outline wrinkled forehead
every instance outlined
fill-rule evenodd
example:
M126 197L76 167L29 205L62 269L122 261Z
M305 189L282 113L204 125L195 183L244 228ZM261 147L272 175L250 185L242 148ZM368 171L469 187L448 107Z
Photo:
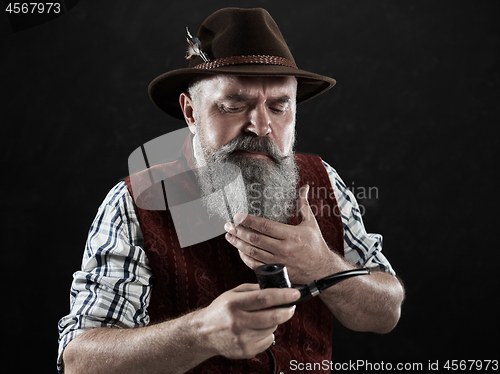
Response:
M205 78L200 82L203 90L211 95L225 95L235 93L251 95L265 94L271 96L281 96L286 95L295 101L297 88L297 81L295 77L291 76L247 76L225 75L217 75Z

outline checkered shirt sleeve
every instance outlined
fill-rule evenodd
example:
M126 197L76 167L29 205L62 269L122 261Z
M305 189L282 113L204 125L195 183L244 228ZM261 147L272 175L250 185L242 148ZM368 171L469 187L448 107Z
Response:
M371 269L385 272L395 276L396 274L388 260L382 253L382 243L383 239L380 234L371 234L367 233L363 223L362 216L358 203L353 194L346 186L334 168L323 161L328 173L340 211L344 230L344 248L345 260L356 266L363 267L367 267Z
M89 231L80 271L74 273L70 293L70 313L59 321L59 351L57 365L58 373L63 373L62 353L65 346L80 333L98 327L127 328L146 326L150 320L147 312L152 288L151 280L153 273L143 248L143 236L132 198L124 182L120 182L109 193L100 207Z

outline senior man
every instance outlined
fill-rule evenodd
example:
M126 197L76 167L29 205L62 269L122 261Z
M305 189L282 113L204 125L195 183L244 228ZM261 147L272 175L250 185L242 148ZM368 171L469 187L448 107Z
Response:
M261 373L289 371L291 362L320 363L331 358L332 321L334 317L347 327L357 331L390 332L398 322L404 291L390 264L382 254L380 235L366 233L356 201L333 168L316 156L294 154L296 105L331 88L336 83L333 79L298 69L277 25L266 10L227 8L213 13L201 26L195 39L188 33L190 66L162 74L150 84L150 96L157 106L168 114L185 120L191 133L182 146L182 152L177 160L156 167L188 166L194 171L206 207L211 214L224 216L226 207L212 195L214 180L223 185L232 181L227 165L237 165L242 173L244 189L230 199L245 201L248 214L236 213L225 225L226 234L186 247L180 246L170 212L149 210L137 203L130 176L112 189L101 206L90 230L81 270L75 273L71 293L71 313L59 321L60 341L58 369L67 373L93 372L150 373L214 372ZM361 267L371 268L371 275L351 279L325 291L318 297L296 307L276 307L297 300L300 293L293 289L259 289L252 269L269 262L286 264L292 284L304 284L336 272Z

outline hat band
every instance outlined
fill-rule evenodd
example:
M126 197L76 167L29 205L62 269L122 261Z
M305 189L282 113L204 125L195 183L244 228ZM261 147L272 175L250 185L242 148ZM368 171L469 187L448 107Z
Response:
M250 55L246 56L236 56L226 57L203 63L197 65L192 68L199 69L211 69L231 65L254 64L279 65L293 68L298 69L298 68L294 62L285 58L276 56L264 55Z

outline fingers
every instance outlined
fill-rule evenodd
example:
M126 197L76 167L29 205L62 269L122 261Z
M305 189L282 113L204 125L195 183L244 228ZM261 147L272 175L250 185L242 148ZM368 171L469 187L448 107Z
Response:
M254 216L249 214L238 213L233 216L236 223L253 229L272 238L279 239L285 239L287 236L287 229L288 225L273 221L265 218L259 217Z
M280 325L288 321L294 314L296 306L290 306L292 307L287 307L268 309L262 311L249 313L248 322L252 329L259 331L260 330L265 330L265 333L271 333Z
M228 232L226 235L226 240L235 247L242 253L262 263L271 263L275 261L274 252L278 251L281 244L280 241L261 234L251 229L240 226L236 227L231 224L226 224L226 229Z
M299 189L298 206L298 215L302 223L303 222L307 222L313 219L313 213L310 206L307 198L310 187L307 183Z
M255 291L260 290L259 284L255 283L246 283L238 286L231 290L234 292L244 292Z
M252 357L268 348L274 340L274 332L279 325L289 320L294 315L295 307L272 308L281 304L292 302L300 297L300 292L293 289L272 289L260 290L257 284L243 284L221 295L208 307L200 310L199 316L203 327L199 330L205 333L207 346L216 353L232 359L248 358Z
M284 288L280 289L276 288L270 288L268 289L251 291L240 294L237 300L237 304L240 309L246 311L258 311L275 307L280 305L292 303L300 298L300 293L298 290L291 288ZM246 286L246 284L239 287ZM238 287L234 290L240 289Z
M276 256L280 256L284 247L284 243L295 233L297 228L292 226L247 214L237 213L234 217L236 224L229 222L224 227L227 232L226 236L226 240L238 249L249 258L258 263L269 263L276 262ZM298 207L298 213L302 226L317 226L315 218L308 201L307 196L310 188L307 184L299 189ZM242 257L246 264L253 261L247 261Z
M260 266L266 264L262 262L254 259L255 258L250 257L244 253L240 250L238 250L239 255L243 262L251 269L255 269Z
M247 285L243 285L233 290L239 292L236 296L235 305L239 311L240 309L244 314L240 315L239 330L244 330L247 338L254 341L259 341L263 339L268 339L276 329L278 325L282 324L289 320L293 315L295 311L295 306L276 308L274 307L295 301L300 297L300 291L293 289L270 289L241 292L244 289L253 289ZM268 347L272 341L263 349ZM259 342L264 344L268 343Z

